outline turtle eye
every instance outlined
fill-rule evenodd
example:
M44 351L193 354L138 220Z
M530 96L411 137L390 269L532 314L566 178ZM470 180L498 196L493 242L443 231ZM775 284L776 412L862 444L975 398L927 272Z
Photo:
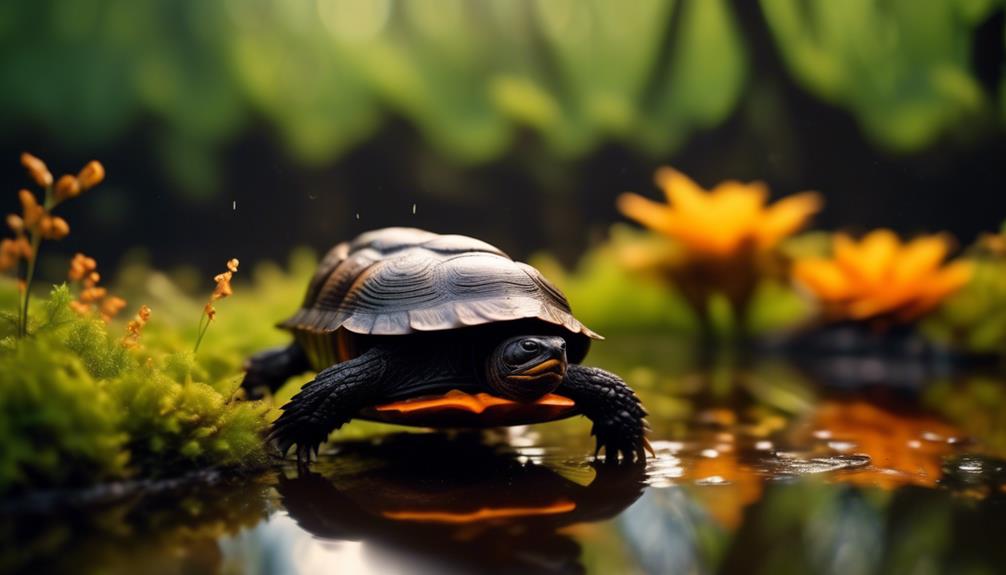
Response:
M539 350L539 344L532 340L523 340L520 345L523 350L529 352L535 352Z

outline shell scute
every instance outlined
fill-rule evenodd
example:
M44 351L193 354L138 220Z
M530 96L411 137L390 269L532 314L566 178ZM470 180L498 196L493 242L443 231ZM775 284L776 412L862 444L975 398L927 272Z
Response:
M564 295L532 266L511 260L505 253L486 242L460 235L439 235L411 228L388 228L365 233L350 242L339 244L324 257L309 287L301 309L279 326L292 330L323 334L342 328L358 334L395 335L426 331L436 331L517 319L538 319L590 338L600 337L575 319Z

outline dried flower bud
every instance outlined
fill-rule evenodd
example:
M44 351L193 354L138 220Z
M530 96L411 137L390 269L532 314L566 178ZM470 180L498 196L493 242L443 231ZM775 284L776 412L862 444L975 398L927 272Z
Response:
M81 192L81 187L76 177L69 175L62 175L56 183L55 188L55 195L57 199L61 201L78 196Z
M92 287L100 282L101 277L99 273L95 271L93 271L87 275L86 283L88 287Z
M47 239L56 240L62 239L68 235L70 230L68 224L63 218L56 216L46 216L42 218L39 226L39 230L43 238Z
M215 318L216 312L215 308L209 303L207 303L204 308L204 312L207 316L210 322Z
M16 245L15 240L9 239L2 239L0 242L0 271L5 271L10 269L17 264L19 257L18 247Z
M133 320L128 323L126 329L127 333L123 338L121 343L125 348L129 349L137 347L139 343L139 339L142 333L142 329L149 320L151 313L150 307L142 305ZM148 365L151 359L148 358Z
M128 304L125 300L119 297L113 296L109 296L103 300L100 309L103 320L107 323L119 313Z
M80 301L84 303L94 303L104 298L107 294L106 288L100 287L88 287L81 291L79 298Z
M230 272L235 273L238 271L239 259L233 258L227 261L227 267Z
M22 189L17 193L22 206L24 224L29 228L33 228L38 225L45 213L44 208L39 205L34 195L26 189Z
M53 178L44 162L38 158L26 152L21 154L21 163L27 170L32 179L41 187L47 187L52 186Z
M14 244L16 249L16 253L22 258L27 260L31 260L33 256L33 253L30 242L23 236L15 239Z
M87 163L82 170L78 173L77 178L79 182L81 191L89 190L101 182L105 176L105 171L103 165L97 161L92 161Z
M6 218L6 224L14 233L19 235L23 233L25 229L24 222L23 218L22 218L16 214L8 214Z
M70 306L73 311L79 315L84 316L88 315L91 310L91 305L75 300L70 302Z

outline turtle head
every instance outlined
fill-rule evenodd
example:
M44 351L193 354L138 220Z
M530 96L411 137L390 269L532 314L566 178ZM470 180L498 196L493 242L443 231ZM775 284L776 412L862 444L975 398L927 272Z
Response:
M520 401L532 401L555 390L563 380L567 368L566 345L564 338L557 336L517 336L505 340L489 355L487 367L487 382L492 391L505 398Z

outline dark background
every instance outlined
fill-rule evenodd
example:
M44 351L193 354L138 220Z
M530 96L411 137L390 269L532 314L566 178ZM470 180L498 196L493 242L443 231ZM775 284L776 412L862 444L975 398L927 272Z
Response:
M114 137L91 142L68 137L8 108L0 135L0 189L9 191L0 200L4 212L17 210L14 191L28 183L17 157L25 149L45 159L55 174L75 170L89 159L101 159L109 173L105 185L60 209L74 230L68 239L45 247L47 254L86 252L110 266L132 247L144 246L156 266L194 265L212 271L232 255L248 263L266 259L281 260L295 246L308 245L320 250L361 231L388 225L407 225L478 236L519 257L549 249L570 265L588 247L604 237L610 223L622 220L614 207L615 196L628 189L657 197L651 174L658 165L671 164L707 187L725 179L766 180L776 197L811 188L823 192L827 206L814 222L821 228L860 231L884 225L906 234L947 229L966 245L982 232L998 229L1006 214L1006 134L1000 114L977 114L956 119L933 138L910 149L892 149L868 135L852 110L809 93L787 68L762 11L756 2L734 1L731 5L747 55L747 77L737 104L718 126L695 130L679 148L656 155L609 139L574 159L553 154L535 130L521 126L505 152L485 162L461 162L431 145L406 115L389 108L375 134L327 161L306 166L284 147L268 114L252 111L240 129L219 141L214 157L220 176L211 193L194 197L181 191L161 161L159 140L166 127L164 119L139 113ZM1004 9L1000 6L988 12L969 32L967 64L991 103L1003 101Z

